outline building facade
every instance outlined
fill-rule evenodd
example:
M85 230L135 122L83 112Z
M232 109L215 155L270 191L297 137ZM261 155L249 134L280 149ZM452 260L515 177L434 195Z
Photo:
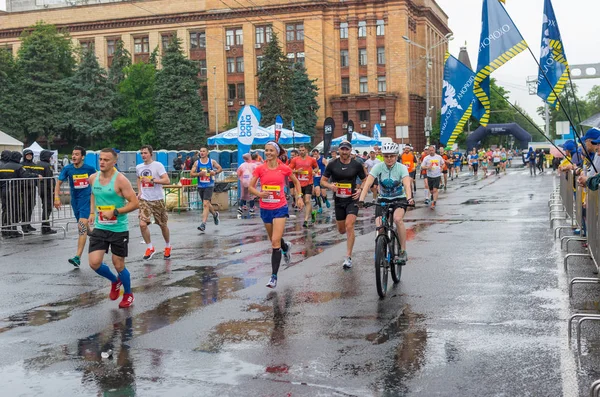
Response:
M397 142L412 143L419 149L425 145L424 120L426 113L426 68L429 68L431 115L436 115L441 96L444 54L447 48L445 37L450 33L447 23L447 17L434 0L333 0L289 2L273 0L150 0L131 2L107 2L103 0L71 3L78 5L63 7L57 6L60 0L52 0L54 7L0 14L0 45L17 55L20 44L19 36L25 28L41 20L68 30L75 45L93 48L101 64L106 68L110 65L117 40L122 40L135 61L147 61L154 48L163 49L174 34L182 40L185 53L191 59L198 61L205 81L201 93L209 133L221 130L223 125L234 122L238 111L244 104L257 104L257 71L261 66L263 50L273 31L277 34L289 59L304 64L311 79L315 79L319 90L318 132L322 133L323 120L331 115L336 122L335 137L344 134L348 120L353 120L356 131L370 136L374 124L380 123L383 136L393 137ZM13 3L27 3L27 0L14 0ZM408 138L402 136L402 131L408 131Z

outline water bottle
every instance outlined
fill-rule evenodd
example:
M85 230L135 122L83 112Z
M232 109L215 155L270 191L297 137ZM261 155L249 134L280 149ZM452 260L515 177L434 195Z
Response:
M103 352L102 351L101 356L104 360L105 359L112 357L113 351L112 349L107 350L109 351Z

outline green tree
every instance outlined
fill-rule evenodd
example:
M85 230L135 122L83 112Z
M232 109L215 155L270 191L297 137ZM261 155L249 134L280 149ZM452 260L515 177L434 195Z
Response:
M117 132L119 146L126 150L137 150L143 144L149 144L158 148L158 144L155 134L155 119L156 115L155 98L155 91L156 69L154 64L138 63L124 69L126 78L118 85L119 102L121 106L121 115L113 122L113 126Z
M111 85L116 88L125 78L125 69L130 66L132 62L131 55L128 50L124 49L124 42L121 40L117 40L115 47L115 53L114 51L112 62L109 68L108 75L108 80Z
M62 137L73 143L87 144L91 142L101 142L112 136L114 131L111 123L115 115L115 94L111 85L108 80L106 71L99 65L97 57L93 51L82 51L79 65L73 76L62 80L61 91L67 95L68 101L64 122L65 132Z
M195 63L185 57L181 48L181 40L175 36L164 53L162 60L162 69L156 74L156 135L163 148L174 148L172 149L195 147L205 142L205 136L206 128L203 121L203 110L200 95L199 67Z
M268 126L274 124L277 115L281 115L285 124L289 125L295 113L294 102L294 97L291 84L292 76L292 72L289 62L283 53L276 34L272 33L271 40L264 50L263 62L261 68L258 72L258 81L257 85L258 89L260 109L262 114L261 125Z
M19 94L18 100L20 113L19 122L20 131L18 135L23 136L29 144L40 136L44 135L50 140L60 132L58 126L62 124L65 117L64 113L69 99L61 89L59 81L72 75L76 64L71 40L67 32L59 32L55 26L39 22L30 29L25 29L21 37L22 44L19 49L17 63L20 74L17 85Z
M6 49L0 48L0 130L18 138L24 138L19 135L18 121L19 113L17 105L17 67L11 51Z
M293 118L295 123L295 129L300 132L310 135L312 137L316 133L317 113L320 107L317 101L318 93L318 88L315 84L316 80L310 80L304 66L300 63L295 63L292 72L291 84L294 102L294 114Z
M588 109L590 116L595 114L600 113L600 86L596 85L591 89L586 96L587 101Z
M584 98L579 97L578 92L578 87L573 84L573 91L569 85L559 95L560 103L563 106L558 108L549 107L550 125L550 136L553 140L557 138L556 131L556 122L561 121L569 121L569 116L576 125L593 114L592 110L593 106L589 104ZM536 110L539 116L545 119L545 107L541 106ZM592 102L593 100L593 94L592 95Z

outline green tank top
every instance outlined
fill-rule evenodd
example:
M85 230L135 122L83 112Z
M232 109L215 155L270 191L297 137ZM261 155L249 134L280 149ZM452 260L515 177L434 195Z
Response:
M126 204L126 200L115 191L115 181L119 173L115 172L110 182L106 185L102 185L100 182L100 173L98 173L93 185L92 190L94 196L96 217L95 218L95 227L99 229L114 232L124 232L128 231L128 221L127 214L120 214L113 219L105 220L100 220L98 216L98 211L108 211L117 208L123 208Z

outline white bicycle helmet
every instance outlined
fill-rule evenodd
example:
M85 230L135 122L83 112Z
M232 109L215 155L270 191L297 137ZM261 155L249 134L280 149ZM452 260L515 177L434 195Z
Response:
M384 142L381 149L382 154L398 154L399 152L399 147L396 143L392 142Z

